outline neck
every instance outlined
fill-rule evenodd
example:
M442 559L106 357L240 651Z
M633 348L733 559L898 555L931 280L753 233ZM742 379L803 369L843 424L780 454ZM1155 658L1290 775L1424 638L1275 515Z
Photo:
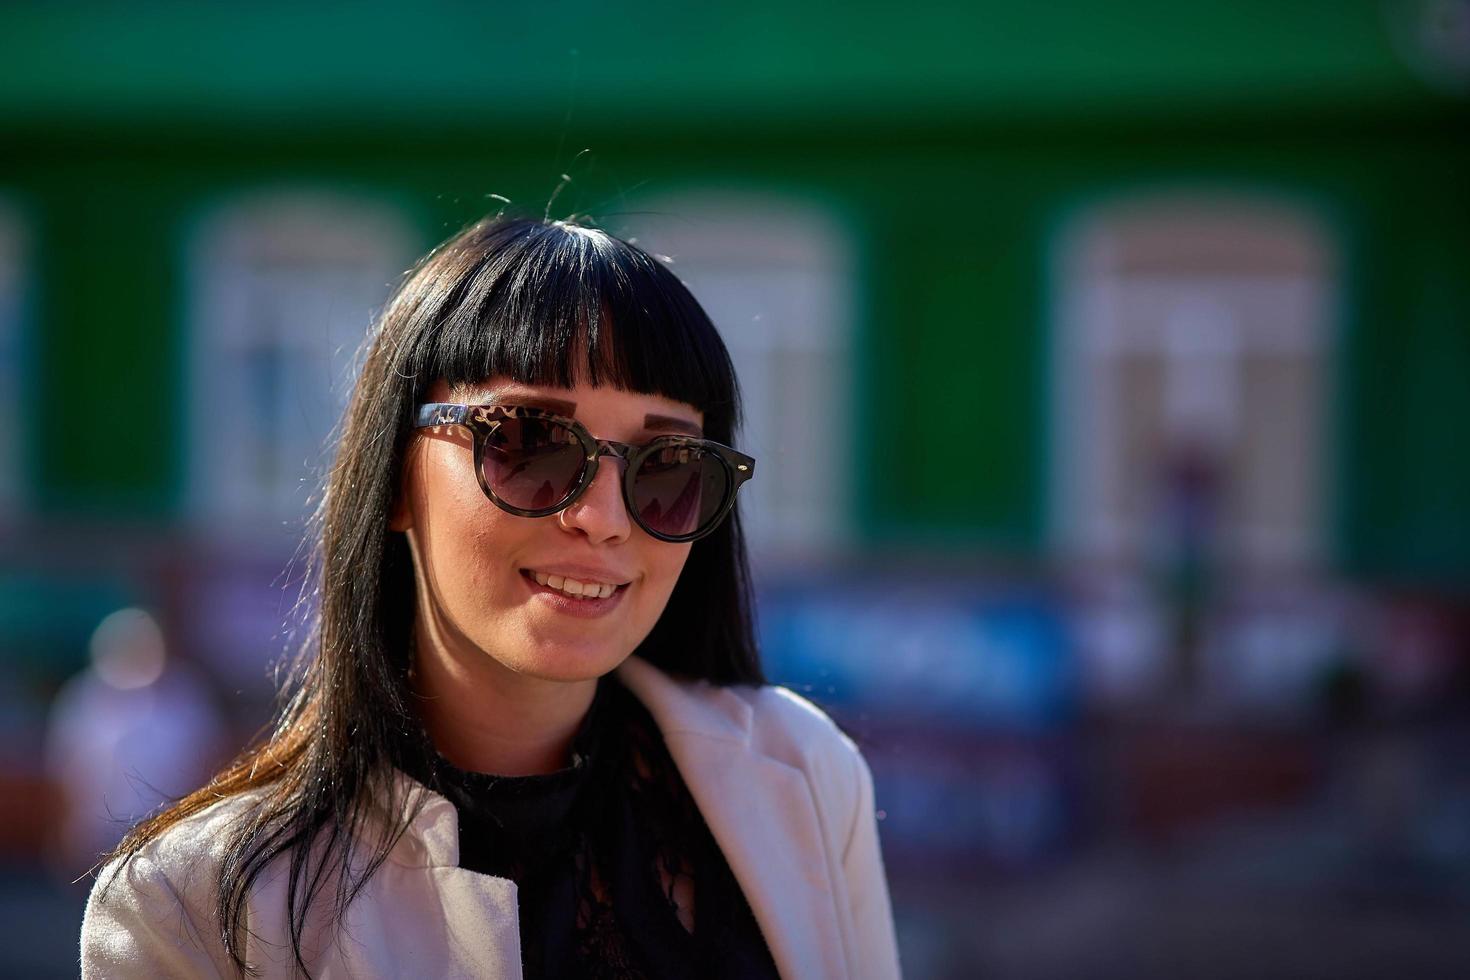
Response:
M516 673L468 642L452 643L423 615L416 629L415 675L413 685L423 725L438 752L453 765L467 771L509 776L551 773L570 764L572 743L596 693L597 679L569 682L553 681Z

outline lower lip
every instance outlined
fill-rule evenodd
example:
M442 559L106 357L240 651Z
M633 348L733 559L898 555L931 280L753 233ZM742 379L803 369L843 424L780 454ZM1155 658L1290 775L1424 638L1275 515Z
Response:
M532 594L558 612L581 618L596 618L607 614L617 607L629 585L620 586L607 598L581 598L573 597L561 591L540 584L524 572L520 575Z

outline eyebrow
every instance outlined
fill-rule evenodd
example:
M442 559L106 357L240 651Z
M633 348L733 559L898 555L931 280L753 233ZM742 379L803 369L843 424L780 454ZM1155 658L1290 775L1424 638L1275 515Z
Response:
M647 414L644 420L644 428L651 430L672 430L685 433L697 437L703 437L703 431L701 427L685 419L655 414Z
M487 400L487 404L512 404L544 409L569 418L575 417L576 403L534 394L512 393L494 394ZM704 433L701 426L686 419L653 413L645 414L643 428L650 431L672 431L702 438Z

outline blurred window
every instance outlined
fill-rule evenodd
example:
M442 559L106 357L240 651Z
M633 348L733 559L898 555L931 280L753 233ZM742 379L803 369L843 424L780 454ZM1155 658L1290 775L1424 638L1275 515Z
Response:
M1327 520L1328 418L1333 312L1333 247L1309 215L1266 200L1162 196L1098 209L1075 223L1061 240L1056 273L1058 319L1054 366L1053 516L1061 543L1071 553L1124 564L1164 550L1207 543L1213 554L1233 564L1266 569L1309 566L1321 557Z
M356 357L374 316L421 245L415 229L392 207L326 192L274 193L233 202L204 217L191 244L191 321L193 338L192 489L195 515L223 533L236 530L248 535L283 523L295 535L329 461L329 440L350 391Z
M25 326L29 283L28 238L20 211L0 199L0 515L12 515L19 509L26 491L23 482L26 472L22 420L27 418L22 400L25 387Z
M685 282L718 327L734 361L743 393L745 423L736 444L758 458L756 478L741 491L741 512L751 545L758 558L793 560L817 558L832 551L849 530L854 469L849 454L853 255L846 232L830 213L800 201L746 192L710 190L639 201L637 218L618 230L651 253L671 259L671 269Z

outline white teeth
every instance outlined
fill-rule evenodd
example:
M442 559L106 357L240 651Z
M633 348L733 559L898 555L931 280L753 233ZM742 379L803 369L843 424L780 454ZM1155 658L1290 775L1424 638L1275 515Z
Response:
M620 587L611 583L584 583L568 577L532 571L530 576L539 584L560 591L570 596L588 598L608 598Z

